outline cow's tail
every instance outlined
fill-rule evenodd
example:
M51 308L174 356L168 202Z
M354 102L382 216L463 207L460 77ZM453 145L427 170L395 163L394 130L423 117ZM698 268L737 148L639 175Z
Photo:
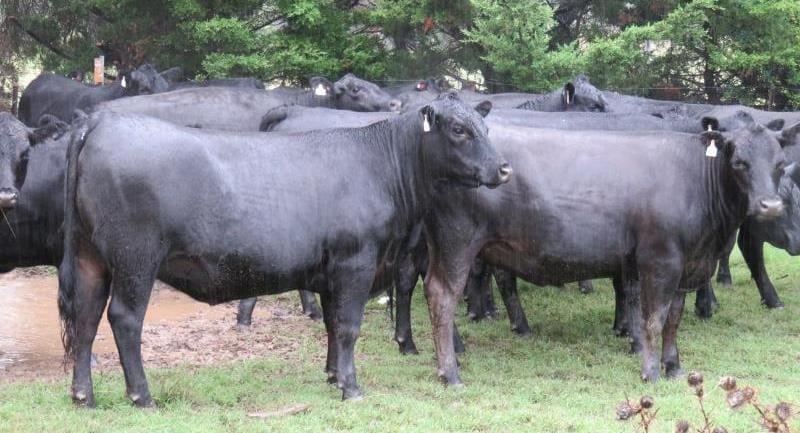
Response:
M77 309L75 303L75 297L77 281L77 275L75 258L81 230L76 204L76 196L78 176L78 158L86 141L86 137L91 129L90 118L83 118L75 122L67 152L67 160L65 196L65 213L64 224L62 228L64 236L64 252L59 271L58 305L61 324L61 338L65 353L64 359L65 364L74 358L74 345L76 333L76 319Z
M283 121L287 118L289 111L289 106L285 105L281 105L271 109L263 116L259 126L259 131L264 132L272 131L276 125Z

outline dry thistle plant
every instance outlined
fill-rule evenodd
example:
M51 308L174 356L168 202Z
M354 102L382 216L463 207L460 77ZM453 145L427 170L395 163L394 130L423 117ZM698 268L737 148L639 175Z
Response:
M797 409L787 402L780 402L774 406L765 406L758 402L757 390L751 387L738 388L736 379L731 376L725 376L717 384L725 393L726 402L730 408L736 410L741 409L748 405L754 408L760 417L759 424L771 433L793 433L790 420L798 413ZM704 378L702 374L694 372L687 377L687 382L698 402L698 408L704 422L699 426L694 426L688 421L683 419L676 422L675 433L729 433L724 426L714 426L711 416L711 412L705 408L705 399L707 395L704 386ZM653 397L642 396L637 404L628 398L616 407L616 416L619 421L626 421L638 416L638 425L645 433L649 432L658 412L654 407Z

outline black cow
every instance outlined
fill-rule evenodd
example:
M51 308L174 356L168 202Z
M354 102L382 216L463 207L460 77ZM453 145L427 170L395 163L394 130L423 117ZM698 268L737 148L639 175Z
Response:
M314 77L309 80L310 90L290 88L280 88L267 91L273 96L280 99L285 103L307 106L332 108L366 112L377 111L399 111L402 106L402 102L387 93L377 85L349 73L334 83L322 77Z
M761 126L752 125L728 134L714 131L696 135L665 132L580 132L541 130L509 126L491 129L490 137L503 156L514 162L517 174L508 185L496 190L440 195L441 207L426 216L425 228L429 246L429 271L425 281L435 338L440 377L450 384L461 383L451 339L455 301L465 285L466 275L475 256L537 284L557 284L589 278L618 278L632 291L628 299L641 299L641 309L632 309L633 332L639 333L643 344L643 380L652 381L660 376L660 363L656 351L656 340L663 335L663 362L669 377L681 373L676 342L685 291L706 285L728 239L748 215L779 216L783 206L777 195L777 185L786 160L774 135ZM710 144L720 149L716 158L703 156Z
M410 84L385 87L382 89L388 94L397 99L402 103L402 107L417 107L433 99L445 90L444 86L439 80L431 79L427 79L414 82Z
M49 114L65 121L71 121L76 109L85 110L99 103L128 96L150 94L168 91L168 84L150 64L144 64L135 70L124 74L120 80L106 86L90 86L62 76L46 73L39 76L30 83L21 96L19 106L19 119L29 126L37 125L41 116Z
M262 81L256 78L250 77L233 77L235 78L214 79L199 81L185 81L169 82L169 90L175 90L188 88L207 87L227 87L244 88L264 90L264 86Z
M46 115L44 126L34 129L26 126L9 113L1 111L0 116L0 209L4 212L10 211L18 205L20 198L20 190L25 181L28 171L28 161L31 156L31 150L34 145L44 142L56 135L62 133L66 128L64 122L50 121ZM0 215L0 219L5 219L8 215ZM6 221L0 221L1 225L6 225Z
M8 272L17 267L44 265L58 266L62 258L63 242L59 231L63 221L64 166L68 136L60 137L68 127L62 123L49 123L36 130L37 140L30 142L27 135L34 133L8 114L0 114L0 155L4 154L3 149L9 147L26 148L20 170L28 174L14 182L21 186L18 198L12 209L8 209L7 202L0 220L0 273ZM0 163L4 169L9 166L9 160L0 157Z
M327 369L330 379L343 389L343 399L359 398L352 352L370 289L392 273L388 266L403 252L422 216L439 205L428 198L433 194L473 189L481 185L498 186L508 180L511 169L491 147L481 116L452 95L444 95L420 111L358 129L342 129L286 134L230 133L178 127L156 119L113 113L96 113L74 135L69 149L65 225L65 255L60 274L59 307L65 330L65 349L75 359L72 394L77 404L94 405L90 368L91 345L108 295L112 293L108 312L125 374L128 395L139 406L153 405L141 363L140 342L142 322L153 281L157 277L198 300L213 303L284 291L291 286L320 292L329 342ZM487 103L477 106L484 116L491 105Z
M740 229L738 236L738 245L760 294L762 303L769 308L781 308L783 304L767 274L763 253L763 244L766 242L778 248L783 249L793 256L800 255L800 186L800 174L796 169L782 176L779 186L779 194L784 203L785 209L784 214L773 220L764 221L757 218L747 218ZM787 160L800 165L800 128L792 127L782 131L780 137ZM706 292L699 291L696 303L696 312L702 317L710 317L716 300L712 290ZM734 245L733 237L719 262L717 281L728 286L732 284L729 266L729 257Z
M533 98L523 102L519 102L516 98L506 98L512 101L508 106L504 105L499 108L516 108L537 111L553 112L564 111L579 111L602 112L606 111L606 103L601 92L589 82L588 78L584 75L578 75L572 82L568 82L561 90L552 92L544 95L537 95ZM494 97L502 99L502 94Z

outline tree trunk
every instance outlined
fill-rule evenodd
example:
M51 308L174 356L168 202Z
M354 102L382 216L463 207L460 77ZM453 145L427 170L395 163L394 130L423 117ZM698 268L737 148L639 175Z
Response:
M12 63L11 68L11 82L12 86L11 95L11 113L16 117L18 113L19 91L19 75L18 70L16 65Z

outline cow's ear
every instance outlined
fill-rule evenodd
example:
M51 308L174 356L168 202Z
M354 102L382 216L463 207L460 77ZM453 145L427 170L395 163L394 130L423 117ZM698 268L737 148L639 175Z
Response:
M475 110L483 117L486 117L490 112L492 108L492 104L490 100L486 100L482 102L475 106Z
M798 144L798 136L800 133L800 123L796 124L782 130L780 134L778 134L778 140L781 146L784 147Z
M569 83L566 83L563 90L563 94L566 102L566 105L571 105L574 101L575 91L575 87L573 83L571 82L567 82Z
M703 117L701 121L702 129L704 131L719 131L719 122L717 118L713 117Z
M784 175L788 175L796 185L800 186L800 163L793 162L784 168Z
M437 127L437 123L435 120L435 111L430 105L426 105L420 109L420 111L422 126L424 132L430 132Z
M773 131L778 131L782 130L785 125L785 120L783 119L773 119L765 125L767 128Z
M332 83L327 79L322 77L312 77L309 81L312 91L314 96L321 97L330 97L334 96L334 87Z
M176 66L163 71L159 73L162 78L169 83L175 83L181 80L183 75L182 67Z
M706 152L706 156L711 157L716 157L719 151L725 151L729 144L725 138L719 131L712 130L710 131L705 131L701 133L701 142Z
M30 146L34 146L46 140L51 137L56 138L60 137L69 127L69 125L53 116L46 117L44 115L40 120L40 126L34 129L29 130L28 134L28 138Z

